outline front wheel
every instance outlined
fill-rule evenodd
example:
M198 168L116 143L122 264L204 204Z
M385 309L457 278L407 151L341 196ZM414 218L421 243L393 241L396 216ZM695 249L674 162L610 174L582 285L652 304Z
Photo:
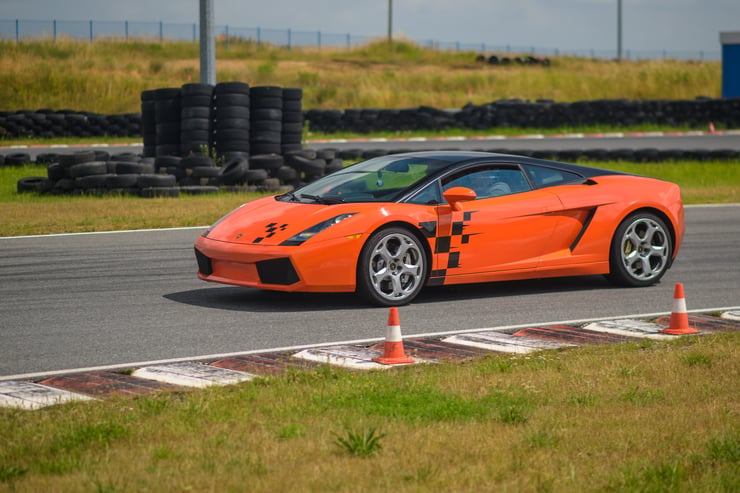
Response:
M664 221L656 215L646 212L636 212L627 217L618 227L612 241L610 253L610 273L606 278L618 285L638 287L653 285L659 281L669 268L671 262L673 247L670 233Z
M416 297L424 285L427 274L427 260L425 250L419 239L405 228L389 227L380 230L372 235L364 246L359 260L357 286L357 291L372 303L381 306L397 306L409 303Z

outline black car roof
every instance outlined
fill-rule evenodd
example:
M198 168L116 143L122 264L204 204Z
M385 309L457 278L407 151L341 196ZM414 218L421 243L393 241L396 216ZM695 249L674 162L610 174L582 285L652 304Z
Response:
M608 175L624 175L629 174L623 172L549 160L517 155L476 151L416 151L393 155L401 157L427 157L442 161L447 161L450 165L454 165L466 163L473 164L477 162L493 162L510 163L514 161L518 163L528 164L542 166L559 169L577 174L587 178Z

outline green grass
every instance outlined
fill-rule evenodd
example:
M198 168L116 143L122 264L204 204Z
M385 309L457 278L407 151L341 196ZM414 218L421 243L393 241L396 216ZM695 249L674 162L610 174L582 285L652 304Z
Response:
M682 338L672 342L629 343L518 355L492 355L462 362L419 365L369 373L350 372L325 366L225 387L69 404L31 412L0 408L0 490L15 491L282 491L515 491L732 492L740 488L740 417L737 412L739 362L735 355L740 341L740 332ZM685 359L688 353L712 364L694 364Z
M424 48L407 41L397 41L390 48L383 39L350 49L291 49L231 39L228 47L220 39L216 48L217 81L239 80L254 85L274 85L304 88L304 108L404 108L425 105L441 108L459 108L470 102L480 104L505 98L551 99L561 102L601 99L693 99L698 96L719 97L721 93L721 64L717 61L644 60L619 62L570 57L553 57L550 67L515 66L497 67L475 62L476 52L452 52ZM106 114L140 112L140 92L149 89L175 87L200 80L199 44L191 42L160 42L99 40L93 43L67 39L52 41L0 41L0 110L51 108L89 111Z

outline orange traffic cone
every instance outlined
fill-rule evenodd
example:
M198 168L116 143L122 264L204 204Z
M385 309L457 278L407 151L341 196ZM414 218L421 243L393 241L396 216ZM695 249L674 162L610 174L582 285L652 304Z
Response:
M415 360L406 356L404 350L397 307L391 307L389 313L387 330L383 356L374 358L372 361L383 364L402 364L415 363Z
M689 326L685 299L683 285L682 283L676 283L674 291L673 309L670 316L669 327L660 331L662 333L674 335L695 334L700 332L694 329Z
M714 123L710 121L709 124L709 133L715 133L715 128Z

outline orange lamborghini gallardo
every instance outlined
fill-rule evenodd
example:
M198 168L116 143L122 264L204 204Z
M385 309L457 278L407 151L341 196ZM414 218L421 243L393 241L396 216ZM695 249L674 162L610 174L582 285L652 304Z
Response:
M328 175L291 192L246 203L207 228L194 243L199 277L207 281L271 290L317 292L356 292L375 305L394 306L410 303L425 286L567 276L603 274L618 285L647 286L658 282L670 266L680 248L685 228L682 201L678 185L650 178L583 166L504 154L441 151L404 153L373 158Z

